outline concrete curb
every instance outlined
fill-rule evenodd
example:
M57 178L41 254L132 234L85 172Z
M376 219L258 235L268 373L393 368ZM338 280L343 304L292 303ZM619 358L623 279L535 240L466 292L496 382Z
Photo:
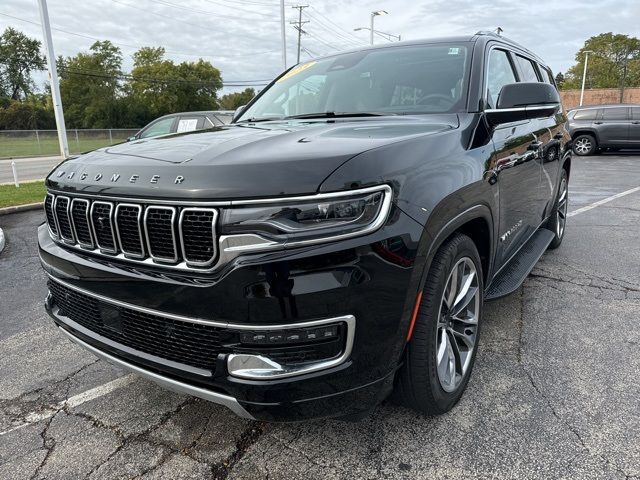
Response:
M0 252L1 254L5 246L5 237L2 228L0 228Z
M14 206L0 208L0 216L15 213L38 209L43 207L43 202L34 203Z

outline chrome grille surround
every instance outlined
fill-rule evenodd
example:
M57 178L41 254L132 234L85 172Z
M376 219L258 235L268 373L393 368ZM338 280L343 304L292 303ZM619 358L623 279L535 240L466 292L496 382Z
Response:
M88 249L93 249L94 247L93 235L91 231L90 210L90 204L88 200L79 198L74 198L71 202L70 215L73 231L78 244L83 248ZM80 205L84 205L84 214L80 213L79 217L75 216Z
M143 259L145 256L145 248L143 239L142 222L143 209L141 205L129 203L120 203L116 205L115 214L115 220L114 222L116 235L119 242L120 249L125 257L133 259ZM126 226L121 227L120 223L121 219L121 212L125 209L132 209L137 210L136 221L136 229L135 234L131 232L125 232ZM133 237L130 239L135 243L139 244L139 251L135 251L131 249L127 250L130 245L125 246L126 241L128 244L129 238L124 241L125 235Z
M111 261L119 261L144 267L157 267L175 272L189 272L210 273L231 262L236 258L245 254L268 252L338 241L370 234L383 227L391 212L393 193L391 187L385 184L358 189L289 197L275 198L211 201L187 200L150 199L79 193L74 193L69 197L85 200L90 204L89 215L93 247L63 242L51 227L50 221L53 220L54 228L58 227L58 221L55 215L50 219L47 205L52 204L57 196L70 196L67 192L50 189L45 198L45 210L50 237L57 243L64 243L65 247L100 256L108 263L115 266ZM281 244L255 233L247 233L227 235L218 235L216 225L221 209L258 204L275 204L340 198L379 191L384 194L382 206L376 219L364 229L356 232L343 233L316 239L302 240ZM139 205L143 211L141 227L145 253L144 257L136 258L122 251L115 220L116 209L119 204ZM214 218L211 220L213 241L211 248L211 258L206 261L190 256L189 249L184 243L183 236L189 233L180 222L189 213L199 212L211 212ZM174 248L171 257L176 260L150 255L146 221L148 208L163 209L170 213L172 228L171 243ZM94 211L96 205L108 206L109 244L116 246L112 249L100 242L95 227ZM154 272L158 279L164 274ZM123 264L122 268L131 268Z
M187 265L198 267L206 267L211 265L215 259L217 254L216 240L216 236L215 232L218 213L217 209L197 207L188 207L181 210L178 225L180 238L182 239L181 245L182 247L182 255ZM194 214L211 214L211 254L209 260L193 259L193 245L188 236L184 234L185 228L185 215ZM204 235L200 237L205 238Z
M59 238L61 238L65 243L76 244L70 217L70 209L71 201L69 197L65 196L58 196L54 198L53 211L57 221L57 226Z
M101 253L114 254L118 253L113 222L114 207L112 202L94 201L91 206L90 211L91 226L96 245ZM98 225L96 228L96 216L101 214L95 212L103 207L108 207L108 213L106 219L108 223L108 230L104 223L105 217L98 216Z

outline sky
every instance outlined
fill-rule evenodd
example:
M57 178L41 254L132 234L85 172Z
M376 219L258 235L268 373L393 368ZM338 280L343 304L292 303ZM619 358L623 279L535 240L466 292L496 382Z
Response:
M369 41L369 31L353 31L357 27L368 27L372 10L385 10L389 14L375 18L375 30L399 35L406 40L452 35L472 34L480 30L493 30L501 26L504 35L520 43L544 59L554 72L565 71L575 63L575 54L589 36L609 31L640 37L640 0L315 0L304 0L303 21L309 21L303 27L301 60L367 45ZM131 54L141 46L164 46L167 52L166 57L178 62L205 59L221 70L224 82L245 81L263 83L282 71L279 0L47 0L56 55L71 56L88 49L95 39L108 39L121 48L124 57L123 70L128 71L132 65ZM35 38L42 39L37 0L0 0L0 32L9 25ZM289 22L297 19L298 10L293 8L297 3L287 0L285 4L287 59L289 65L296 62L297 32ZM375 43L388 43L386 39L376 36ZM45 80L44 74L38 77L38 84ZM225 87L225 92L239 89Z

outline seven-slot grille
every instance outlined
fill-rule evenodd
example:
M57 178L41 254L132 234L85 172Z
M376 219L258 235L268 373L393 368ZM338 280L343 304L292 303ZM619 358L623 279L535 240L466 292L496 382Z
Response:
M211 208L180 207L123 202L115 202L78 198L48 193L44 203L46 217L52 237L69 245L99 254L136 261L196 269L210 266L215 262L217 252L215 230L218 212Z

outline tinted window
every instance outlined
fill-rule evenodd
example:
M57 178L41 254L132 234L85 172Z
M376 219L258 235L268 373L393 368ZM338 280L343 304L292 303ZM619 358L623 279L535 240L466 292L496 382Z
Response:
M625 107L620 107L616 108L607 108L603 109L603 120L628 120L628 109Z
M487 100L491 108L496 108L498 96L502 87L507 84L516 83L516 78L511 64L506 51L494 49L490 52L488 65L487 86Z
M640 107L633 107L632 110L632 116L633 120L640 120Z
M539 80L533 63L529 60L516 54L516 60L518 64L523 77L521 80L523 82L539 82Z
M543 80L546 83L548 83L555 86L555 82L551 71L547 68L540 66L539 65L539 69L542 74Z
M259 97L251 106L244 110L237 121L241 122L251 118L282 118L290 116L330 112L345 113L387 112L400 114L409 113L434 113L462 111L465 106L469 59L468 47L462 43L395 47L341 54L301 64L292 69L280 78Z
M597 110L595 109L587 109L585 110L579 110L574 114L573 119L576 120L595 120L596 118Z
M171 128L174 122L175 117L168 118L162 119L154 123L141 133L140 138L144 138L167 134L171 132Z

